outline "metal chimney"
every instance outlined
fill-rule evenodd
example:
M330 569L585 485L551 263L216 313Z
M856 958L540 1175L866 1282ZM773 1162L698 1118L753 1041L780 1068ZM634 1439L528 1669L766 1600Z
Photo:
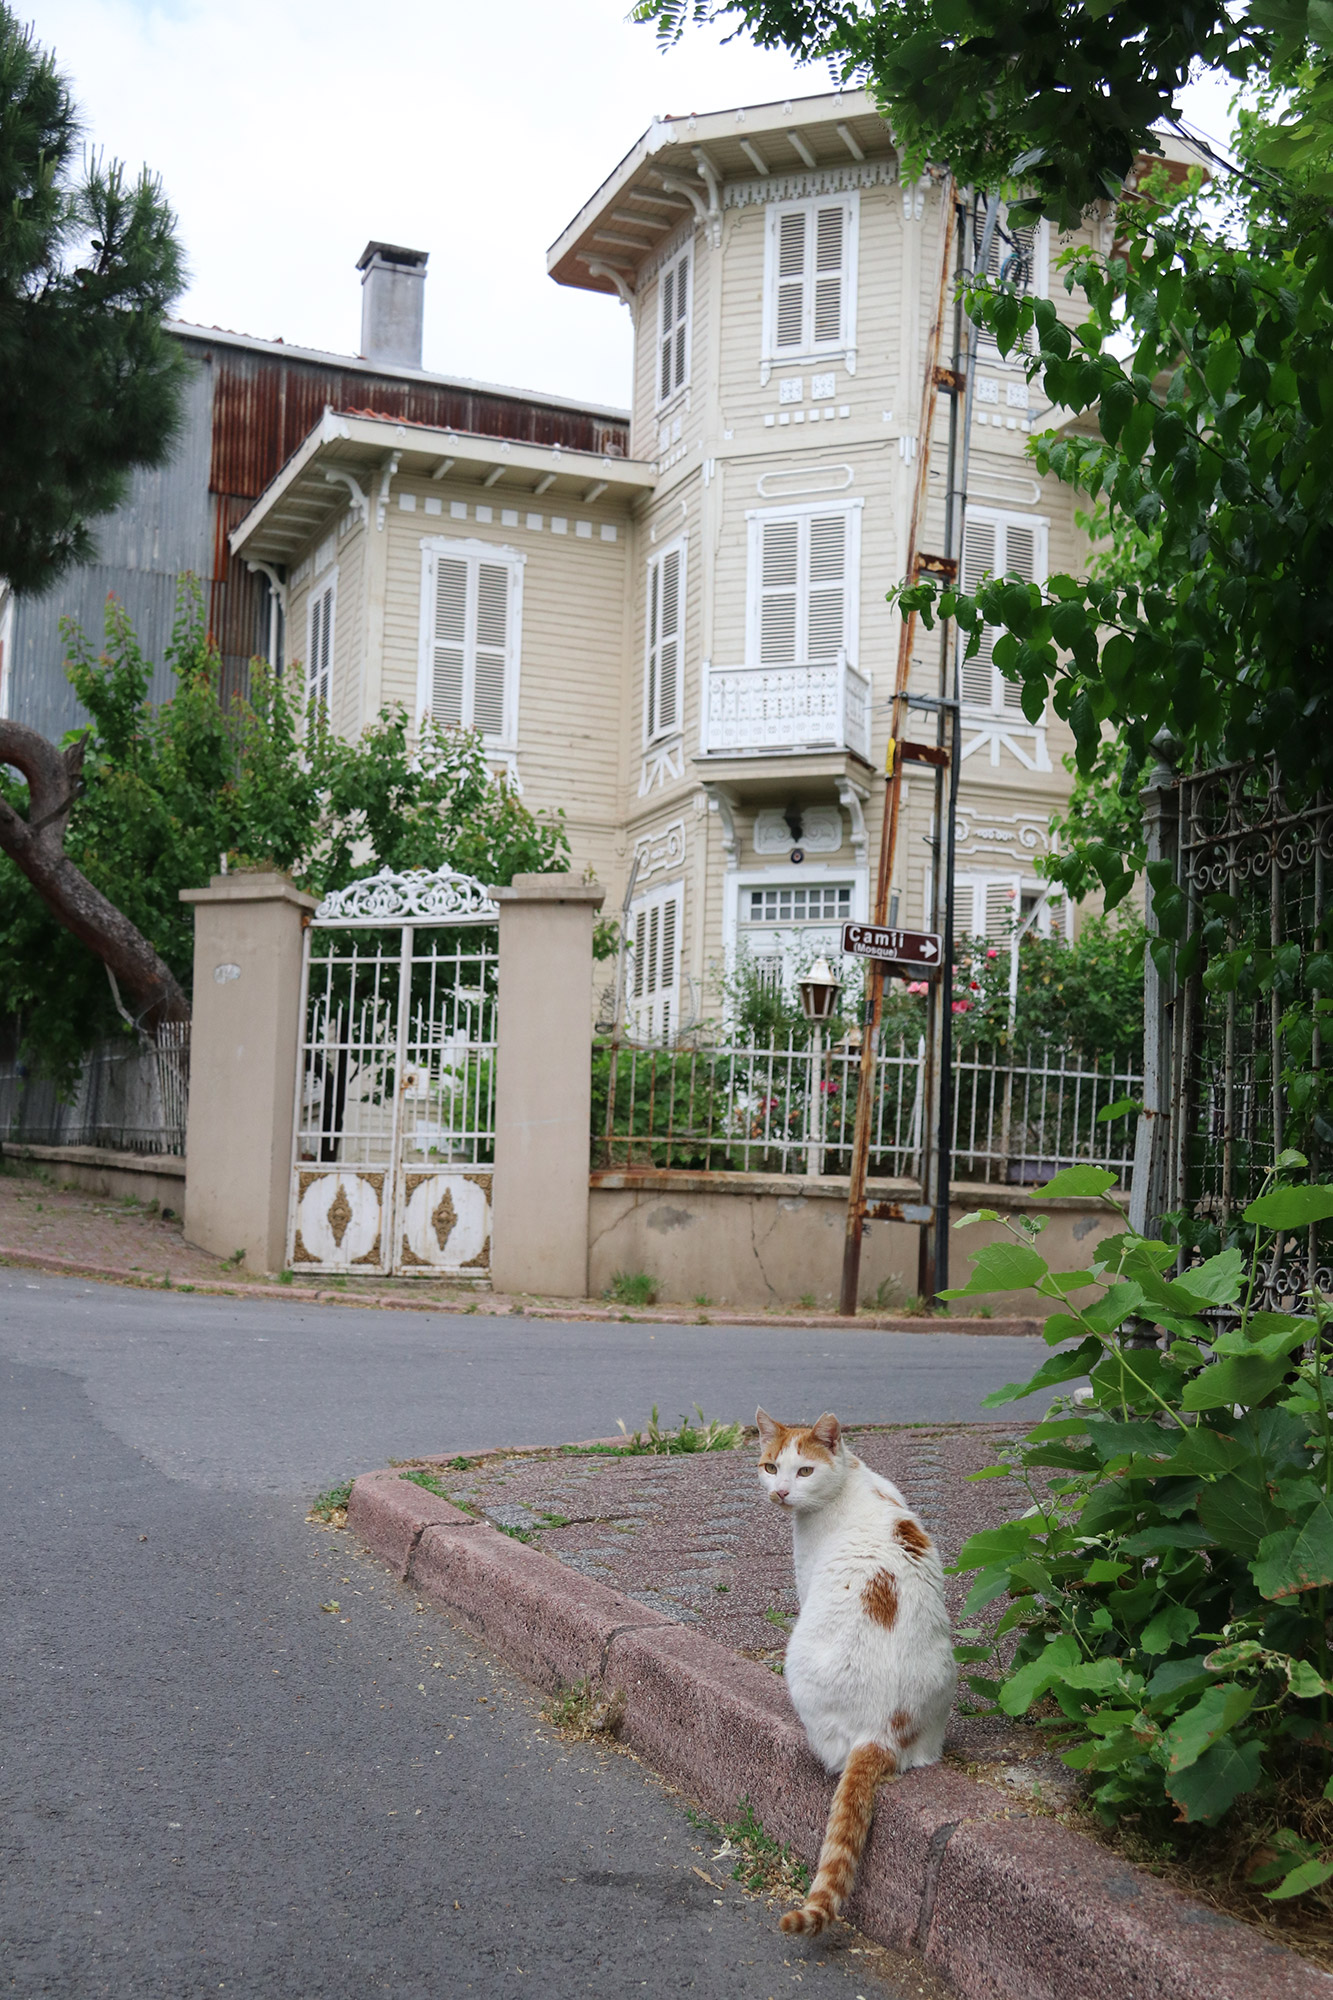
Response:
M422 366L424 284L429 253L371 240L358 260L363 286L361 352L369 361L416 369Z

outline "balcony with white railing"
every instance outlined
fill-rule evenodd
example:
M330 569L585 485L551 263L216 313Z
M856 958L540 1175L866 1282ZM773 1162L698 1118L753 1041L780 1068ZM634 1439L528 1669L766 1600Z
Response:
M705 661L700 752L705 755L742 756L799 751L850 750L869 761L870 749L870 683L840 652L836 660L820 663L721 667Z

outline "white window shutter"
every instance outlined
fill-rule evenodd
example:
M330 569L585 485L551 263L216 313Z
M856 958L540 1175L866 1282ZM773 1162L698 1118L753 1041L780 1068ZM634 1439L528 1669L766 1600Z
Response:
M633 966L631 984L633 1027L636 1037L646 1041L668 1041L676 1030L678 1009L679 955L683 892L679 883L667 888L650 892L634 909L632 931Z
M474 728L489 736L503 736L505 727L509 571L506 565L481 562L477 565L477 594L474 678L471 721Z
M807 218L804 209L783 210L778 217L777 240L776 296L774 320L774 342L777 350L801 351L804 344L805 319Z
M310 599L308 613L306 681L307 701L328 710L331 694L334 607L336 596L336 571Z
M973 595L985 580L997 573L996 524L989 520L979 519L969 514L965 526L962 587L966 594ZM961 664L962 699L965 704L990 708L993 704L995 673L992 657L994 633L991 627L982 630L979 651Z
M798 614L799 609L801 521L793 520L766 520L762 525L760 564L760 664L787 664L797 662Z
M1037 535L1033 526L1009 520L1004 529L1005 548L1004 573L1015 574L1025 582L1037 581ZM1022 690L1020 685L997 674L996 698L998 706L1022 714Z
M673 391L682 388L686 379L688 318L690 307L690 258L687 252L678 262L676 276L676 316L674 330Z
M466 645L470 566L466 560L440 555L437 565L431 712L436 722L446 726L459 726L465 722Z
M682 716L682 657L684 614L685 545L684 541L650 559L648 572L645 725L648 739L680 729Z
M840 204L816 210L815 221L812 346L840 345L842 340L845 241L847 233L845 209Z
M659 401L665 401L672 392L672 355L675 318L674 307L674 266L668 265L662 272L660 281L661 311Z
M803 656L809 662L835 660L845 644L845 618L847 515L840 513L808 518L808 581L807 636Z

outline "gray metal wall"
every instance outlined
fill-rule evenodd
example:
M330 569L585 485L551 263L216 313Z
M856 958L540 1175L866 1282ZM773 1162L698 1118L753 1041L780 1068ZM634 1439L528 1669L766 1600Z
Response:
M20 597L15 601L8 703L9 716L56 740L86 719L63 670L67 649L59 628L63 617L75 619L100 651L108 593L124 604L145 654L157 665L150 694L158 702L172 693L173 676L162 663L174 621L179 576L188 570L199 576L206 595L212 570L213 505L209 490L214 364L187 345L195 366L184 397L182 432L172 461L162 469L135 474L123 505L94 525L99 561L74 570L42 597Z

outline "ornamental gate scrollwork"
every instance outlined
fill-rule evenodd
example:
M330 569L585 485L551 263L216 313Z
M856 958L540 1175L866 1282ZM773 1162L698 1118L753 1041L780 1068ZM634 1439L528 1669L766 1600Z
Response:
M481 883L450 869L396 873L385 869L323 899L306 931L287 1262L297 1275L487 1278L490 1266L497 990L497 909Z

